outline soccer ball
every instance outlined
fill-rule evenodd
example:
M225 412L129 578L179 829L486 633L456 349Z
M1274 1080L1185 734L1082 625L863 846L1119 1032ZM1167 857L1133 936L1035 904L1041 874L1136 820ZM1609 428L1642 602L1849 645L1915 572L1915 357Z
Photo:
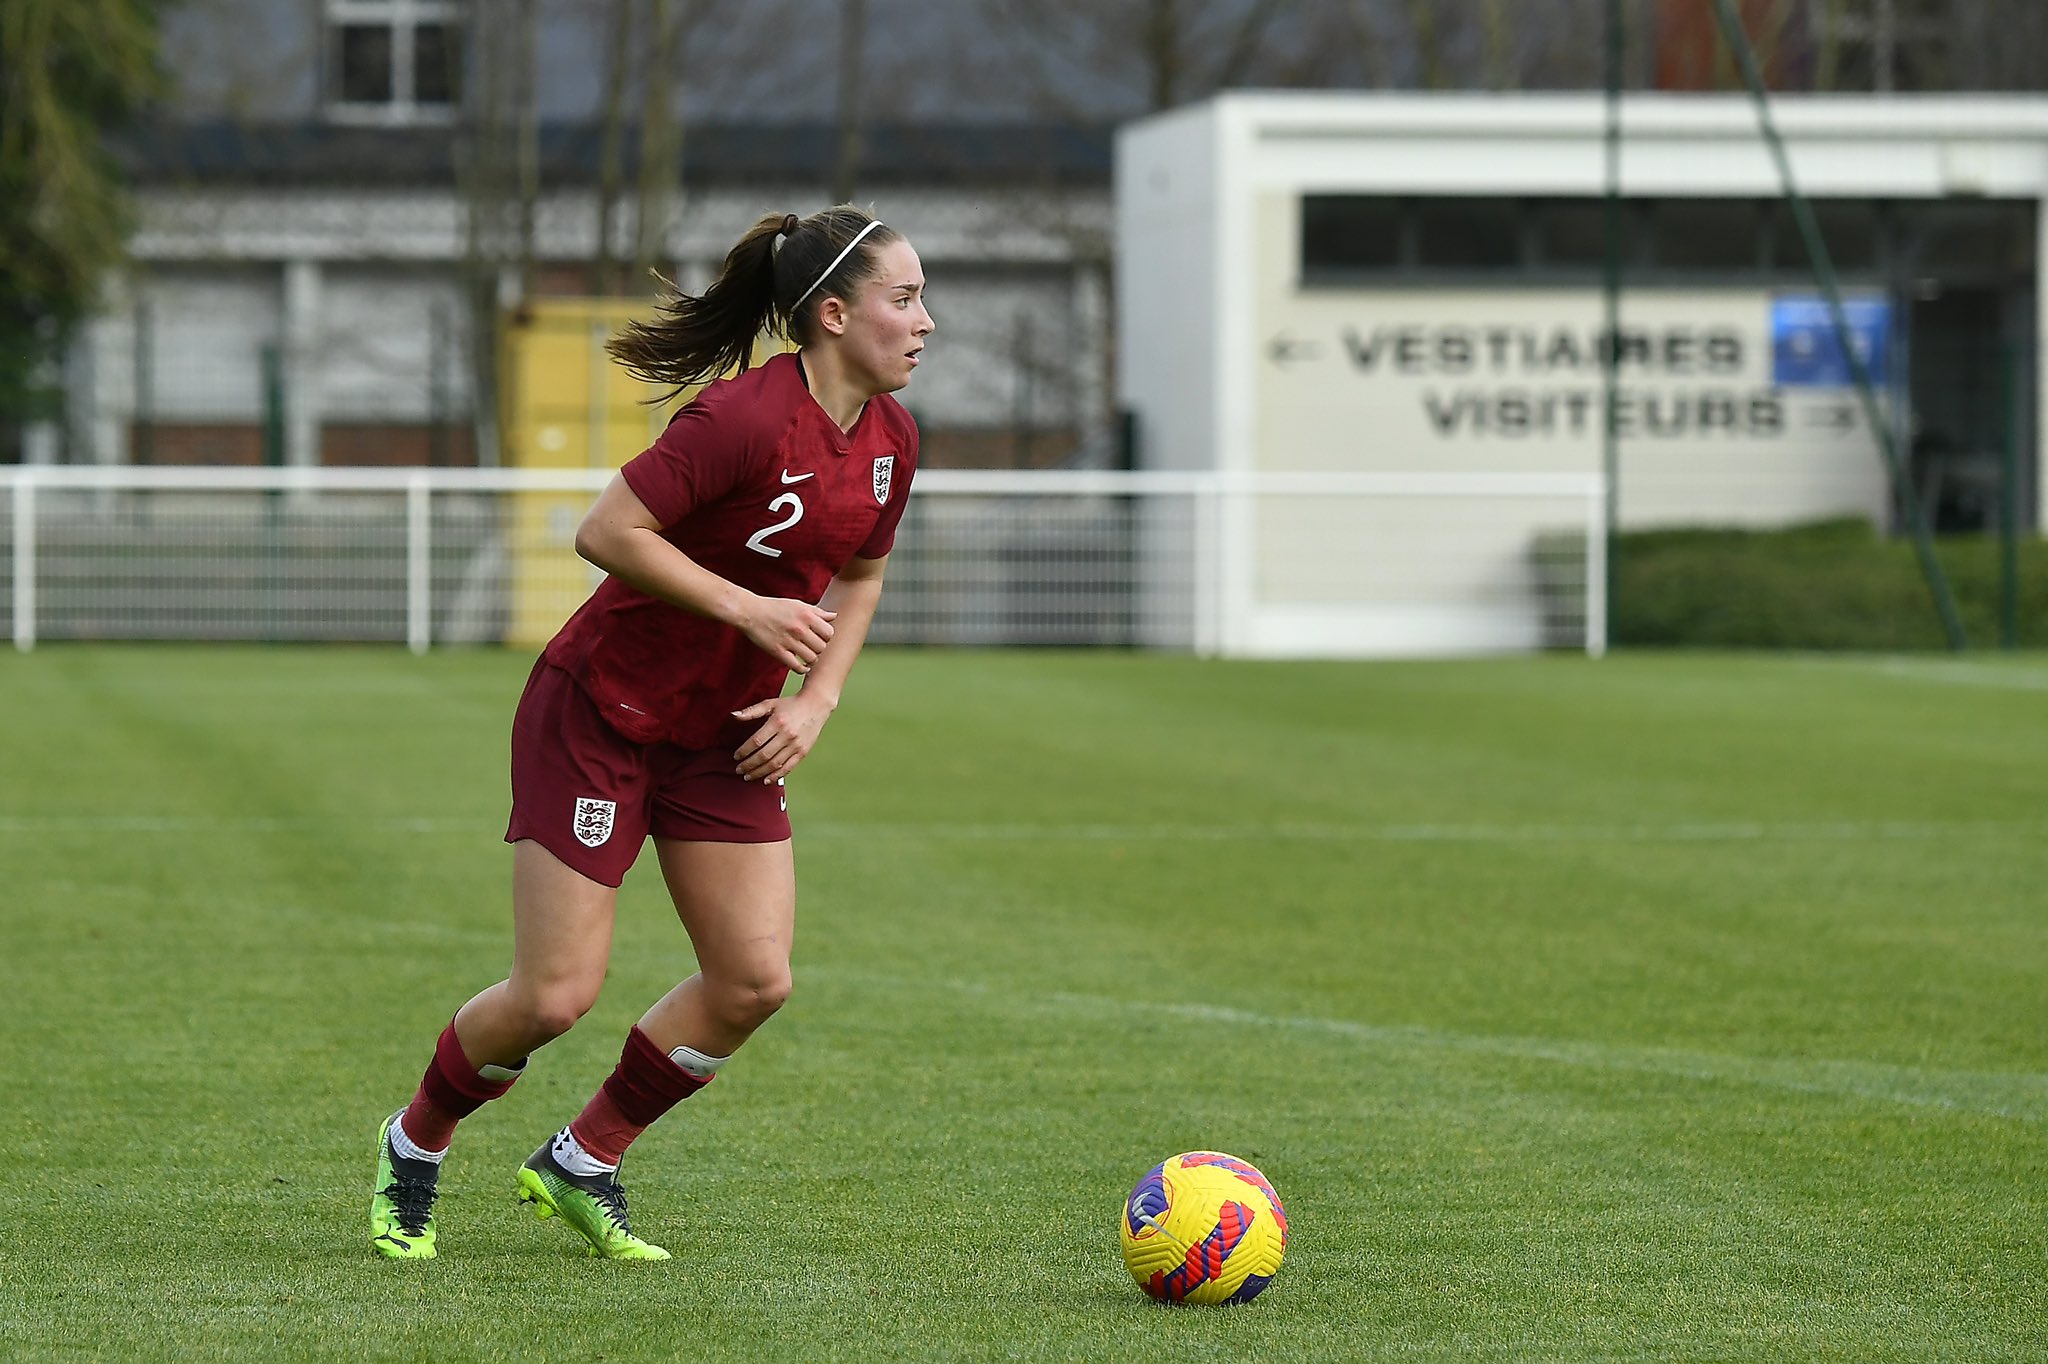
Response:
M1266 1287L1281 1265L1287 1242L1287 1218L1274 1188L1258 1170L1242 1160L1218 1152L1190 1152L1173 1157L1148 1172L1133 1189L1125 1205L1120 1237L1124 1262L1136 1281L1152 1298L1168 1303L1247 1303Z

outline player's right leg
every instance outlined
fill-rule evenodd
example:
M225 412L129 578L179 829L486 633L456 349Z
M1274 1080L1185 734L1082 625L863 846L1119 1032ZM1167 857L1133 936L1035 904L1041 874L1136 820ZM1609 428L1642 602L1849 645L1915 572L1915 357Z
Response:
M583 1236L593 1253L614 1260L667 1260L669 1252L633 1234L618 1172L627 1147L663 1114L704 1087L730 1057L788 996L795 903L794 863L785 823L774 842L721 842L655 837L665 879L691 939L700 970L655 1004L629 1033L617 1067L577 1116L539 1148L518 1173L520 1197L544 1217L556 1217Z
M431 1258L435 1253L434 1205L440 1163L461 1120L511 1088L531 1052L570 1029L598 997L608 959L617 889L575 872L536 841L515 843L514 896L515 947L512 975L469 1000L443 1033L412 1102L380 1127L371 1210L372 1248L387 1258Z

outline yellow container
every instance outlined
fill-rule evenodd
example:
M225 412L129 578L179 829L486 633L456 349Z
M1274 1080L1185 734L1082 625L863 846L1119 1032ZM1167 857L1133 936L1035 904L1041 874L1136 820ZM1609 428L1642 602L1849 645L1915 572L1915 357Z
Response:
M533 302L506 319L502 336L501 449L507 467L615 469L653 443L677 405L696 395L694 387L670 402L653 402L664 390L632 377L605 352L605 343L631 319L652 317L650 301L606 298L551 298ZM593 498L593 494L520 492L509 497L506 531L510 566L510 612L505 642L525 646L545 644L601 580L603 574L576 555L572 538ZM783 347L765 337L754 352L757 360Z

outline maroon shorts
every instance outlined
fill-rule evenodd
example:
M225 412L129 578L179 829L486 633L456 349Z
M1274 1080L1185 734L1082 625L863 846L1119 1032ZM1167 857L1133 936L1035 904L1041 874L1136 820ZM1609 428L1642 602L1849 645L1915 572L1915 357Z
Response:
M542 660L532 672L515 714L511 747L512 809L506 842L532 839L580 874L616 888L635 860L647 835L693 841L737 843L775 843L791 838L784 785L745 782L737 775L734 754L724 750L689 750L668 743L640 744L617 734L569 673Z

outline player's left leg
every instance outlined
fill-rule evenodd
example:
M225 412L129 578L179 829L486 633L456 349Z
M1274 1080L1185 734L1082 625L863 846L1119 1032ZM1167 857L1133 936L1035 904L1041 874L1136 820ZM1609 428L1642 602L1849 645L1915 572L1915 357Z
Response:
M617 1172L627 1146L660 1116L709 1082L732 1053L789 997L795 899L794 865L790 842L758 843L699 842L656 837L656 848L667 885L697 955L700 970L657 1002L631 1031L615 1070L578 1116L537 1151L520 1171L521 1195L545 1216L559 1215L589 1241L594 1253L617 1259L667 1259L667 1252L632 1235Z
M687 1047L704 1056L726 1059L778 1010L790 995L796 888L792 844L787 840L762 843L688 842L656 838L656 847L665 880L701 968L648 1010L638 1028L667 1052Z

